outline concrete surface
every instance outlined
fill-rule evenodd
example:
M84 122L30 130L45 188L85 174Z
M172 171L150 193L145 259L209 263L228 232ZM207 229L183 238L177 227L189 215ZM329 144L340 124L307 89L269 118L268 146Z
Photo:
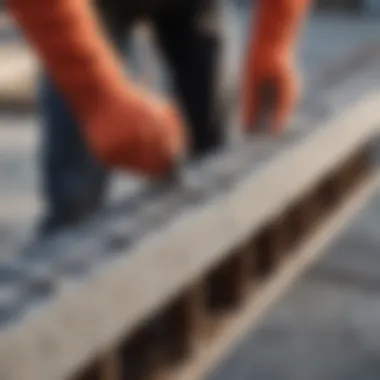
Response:
M210 268L254 230L259 228L293 200L305 192L320 177L348 155L360 144L377 134L380 121L377 106L380 101L380 80L377 76L380 65L379 58L358 75L350 75L351 88L341 83L341 99L348 94L356 94L354 104L350 102L342 107L351 111L343 113L333 106L324 117L313 117L308 107L302 107L302 113L308 120L283 138L252 142L236 150L223 153L207 165L184 171L185 179L182 189L172 187L162 194L157 194L134 202L133 212L110 212L91 224L84 225L77 231L54 240L30 247L6 266L21 268L21 279L12 284L17 296L3 305L3 323L7 323L4 335L0 336L0 378L6 380L45 380L65 378L62 374L70 373L81 356L88 357L133 329L140 320L158 308L178 290L193 282L200 272ZM39 270L44 272L43 280L47 290L41 294L33 284L40 283ZM41 342L48 341L51 348L47 364ZM29 366L20 367L16 358L27 357ZM38 315L38 325L51 326L40 330L34 323ZM23 279L31 285L29 289L22 288ZM329 92L319 92L328 102ZM358 77L364 80L365 86L358 86ZM62 329L66 337L62 341ZM139 287L139 296L134 292ZM20 317L24 323L19 326Z
M376 380L380 378L380 236L379 231L380 189L357 217L335 241L328 249L324 258L298 281L288 295L282 299L256 331L252 332L212 375L208 380Z

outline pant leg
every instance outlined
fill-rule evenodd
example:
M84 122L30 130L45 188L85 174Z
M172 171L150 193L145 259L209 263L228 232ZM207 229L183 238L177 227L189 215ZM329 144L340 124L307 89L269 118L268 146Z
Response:
M169 70L173 78L174 89L190 124L193 146L193 152L195 156L201 155L222 144L224 137L223 118L221 111L218 107L218 91L217 86L221 56L221 37L219 27L218 11L216 1L205 0L188 1L188 5L157 16L155 20L158 42L169 65Z
M46 200L47 214L41 226L41 233L45 234L69 225L84 218L98 209L102 203L107 187L109 174L97 161L88 148L84 140L80 126L60 93L48 76L44 75L41 81L40 92L40 106L42 117L42 172L43 192ZM114 14L101 6L101 12L112 41L118 49L123 49L124 35L125 30L119 19L115 19Z

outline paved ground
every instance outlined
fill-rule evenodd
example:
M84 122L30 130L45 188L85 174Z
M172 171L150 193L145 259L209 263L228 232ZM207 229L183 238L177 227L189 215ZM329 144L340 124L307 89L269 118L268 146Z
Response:
M376 380L380 378L380 240L379 232L380 189L357 217L326 251L324 258L314 267L302 277L289 293L267 316L257 330L250 333L247 337L215 372L209 380Z

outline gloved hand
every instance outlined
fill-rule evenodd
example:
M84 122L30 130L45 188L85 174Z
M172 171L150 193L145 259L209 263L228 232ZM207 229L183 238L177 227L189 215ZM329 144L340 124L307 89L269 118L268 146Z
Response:
M252 130L264 116L269 121L271 130L275 132L281 132L284 128L300 95L300 83L295 63L295 47L300 28L311 1L307 0L260 0L256 21L252 28L246 59L242 86L243 106L243 124L247 130Z

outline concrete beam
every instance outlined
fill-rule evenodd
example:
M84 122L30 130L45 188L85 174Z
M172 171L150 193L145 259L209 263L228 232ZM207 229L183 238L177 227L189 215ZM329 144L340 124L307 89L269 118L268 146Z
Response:
M342 162L357 148L377 135L380 118L378 107L380 99L379 59L375 59L339 83L320 90L304 104L293 127L281 138L253 136L252 141L219 153L200 166L185 168L182 185L166 185L162 189L143 194L132 204L121 205L81 228L31 248L3 266L0 285L0 379L5 380L44 380L65 379L100 352L111 347L131 332L143 321L157 311L226 256L233 247L242 242L295 199L306 192L324 175Z

